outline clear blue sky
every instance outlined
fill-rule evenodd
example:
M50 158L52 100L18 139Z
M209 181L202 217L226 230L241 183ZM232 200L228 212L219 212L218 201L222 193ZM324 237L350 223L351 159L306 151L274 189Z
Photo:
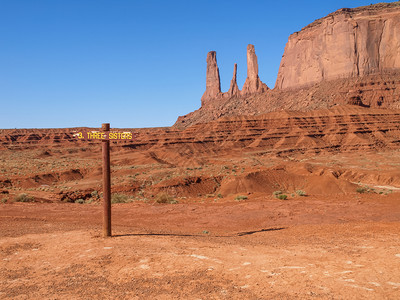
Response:
M152 127L172 125L178 116L186 114L200 107L200 99L205 89L206 56L208 51L215 50L220 71L222 90L227 92L232 75L234 63L238 63L238 84L241 89L246 76L246 47L248 43L254 44L258 58L260 78L270 87L274 86L282 54L289 35L310 23L340 8L367 5L380 1L343 0L333 1L310 0L296 1L276 1L160 0L0 0L0 128L52 128L85 126L98 127L105 122L111 123L111 127Z

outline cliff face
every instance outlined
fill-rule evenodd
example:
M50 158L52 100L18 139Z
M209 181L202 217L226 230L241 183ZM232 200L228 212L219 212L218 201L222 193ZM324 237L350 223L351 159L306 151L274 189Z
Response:
M340 78L360 77L372 74L384 74L400 70L400 5L392 4L353 9L342 9L310 24L301 31L295 33L290 36L283 55L276 83L277 88L282 89L304 87L325 80L332 80Z

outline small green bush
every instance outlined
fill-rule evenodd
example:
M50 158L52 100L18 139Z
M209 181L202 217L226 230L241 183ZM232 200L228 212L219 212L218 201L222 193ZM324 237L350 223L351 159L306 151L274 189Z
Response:
M297 190L296 193L298 196L306 196L306 193L302 190Z
M7 198L3 198L1 201L1 203L7 203L8 199Z
M76 202L74 203L83 204L86 202L82 199L78 199L74 201Z
M281 200L286 200L287 199L287 195L283 194L280 194L276 197Z
M248 197L247 196L239 195L235 197L236 202L237 201L240 201L248 199Z
M219 193L220 194L217 194L218 199L219 198L223 198L223 195Z
M15 197L15 202L34 202L34 197L28 195L24 193L22 193Z
M281 194L282 194L282 191L275 191L274 190L273 195L276 197Z
M111 202L112 204L119 203L127 203L131 202L130 197L126 195L122 194L121 194L116 193L111 195Z

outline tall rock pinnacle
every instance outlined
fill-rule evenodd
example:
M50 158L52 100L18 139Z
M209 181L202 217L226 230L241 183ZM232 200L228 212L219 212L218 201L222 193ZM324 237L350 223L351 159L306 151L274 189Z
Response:
M209 100L217 98L221 93L220 80L219 71L216 58L216 52L214 51L210 51L207 55L207 60L206 83L206 90L203 95L201 99L201 102L203 106L208 100Z
M248 95L267 91L268 89L267 85L263 83L260 79L258 75L258 66L257 57L255 53L254 45L249 44L247 47L247 77L242 90L241 93L243 95Z
M227 93L228 97L238 96L240 92L240 91L237 84L237 65L235 62L234 66L233 77L230 84L230 87Z

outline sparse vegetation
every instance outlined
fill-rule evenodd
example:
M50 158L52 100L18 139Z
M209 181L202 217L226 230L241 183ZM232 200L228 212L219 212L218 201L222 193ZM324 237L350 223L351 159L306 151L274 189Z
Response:
M24 193L17 195L14 200L16 202L34 202L34 197L28 195Z
M248 197L243 195L239 195L235 197L236 202L237 201L240 201L248 199Z
M366 193L367 191L368 190L364 187L358 187L356 190L356 192L362 194L362 193Z
M218 199L219 198L223 198L223 195L219 193L220 194L217 194Z
M86 202L82 199L78 199L74 201L76 202L74 203L83 204Z
M99 197L98 191L94 190L96 191L91 192L91 197L93 198L98 199Z
M160 193L155 197L155 201L156 203L165 204L175 204L179 203L178 201L171 196L166 193Z
M278 195L282 194L282 191L274 191L273 194L277 199L278 197Z
M298 196L306 196L306 192L302 190L297 190L296 193Z
M3 198L1 201L1 203L7 203L8 199L9 198Z
M119 203L127 203L131 202L131 200L129 196L122 194L116 193L111 195L111 202L112 204Z
M276 197L281 200L286 200L287 199L287 195L283 194L280 194Z

